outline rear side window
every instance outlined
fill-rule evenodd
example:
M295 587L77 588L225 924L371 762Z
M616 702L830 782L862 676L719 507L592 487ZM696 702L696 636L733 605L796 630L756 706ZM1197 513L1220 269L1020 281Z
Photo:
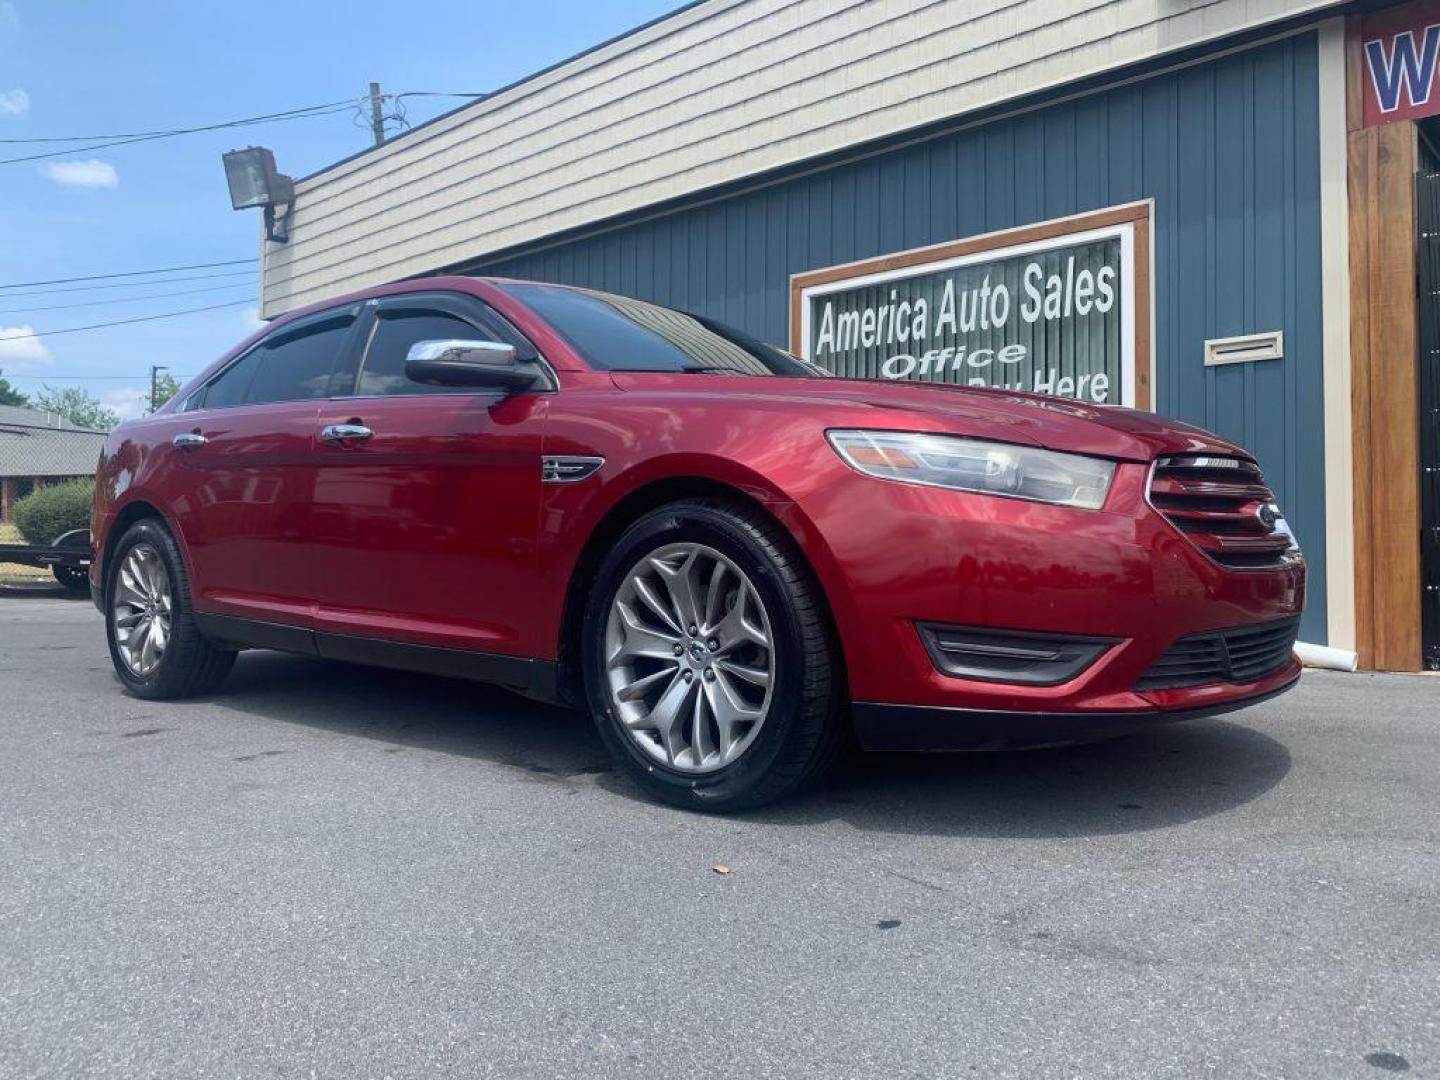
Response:
M184 410L228 408L244 404L310 399L328 396L331 392L331 380L354 320L352 313L347 311L343 316L321 318L302 329L287 333L283 328L232 363L186 401Z
M438 312L408 310L391 314L382 312L377 320L363 363L356 391L358 396L446 393L475 393L476 387L443 388L414 382L405 375L405 362L410 348L418 342L437 340L494 340L495 334L477 329L458 317Z
M226 368L222 373L209 383L199 407L208 408L226 408L238 405L243 402L264 351L263 347L257 347Z
M251 404L327 397L333 370L350 329L350 319L343 322L325 324L312 331L283 338L274 345L267 343L261 351L262 356L244 400Z

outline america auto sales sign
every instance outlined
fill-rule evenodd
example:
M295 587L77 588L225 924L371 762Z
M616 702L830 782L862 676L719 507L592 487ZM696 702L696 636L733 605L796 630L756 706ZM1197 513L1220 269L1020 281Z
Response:
M1103 404L1149 405L1149 203L1124 207L798 275L792 279L792 351L841 376L948 383L1014 389Z

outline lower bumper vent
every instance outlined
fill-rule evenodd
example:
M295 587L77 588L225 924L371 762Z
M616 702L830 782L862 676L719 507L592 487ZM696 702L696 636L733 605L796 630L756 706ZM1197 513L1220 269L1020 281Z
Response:
M921 623L917 628L937 670L954 677L1037 686L1057 685L1073 678L1090 666L1117 639L1067 636Z
M1136 690L1176 689L1215 682L1242 684L1265 678L1282 670L1289 664L1298 630L1298 618L1189 635L1176 640L1135 683Z

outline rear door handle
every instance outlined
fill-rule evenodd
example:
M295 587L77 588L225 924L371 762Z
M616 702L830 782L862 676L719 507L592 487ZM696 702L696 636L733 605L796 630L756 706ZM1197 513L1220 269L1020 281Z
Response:
M178 449L193 449L201 447L207 444L208 440L204 435L197 432L181 432L172 438L172 445Z
M343 445L368 439L373 435L372 430L360 424L348 423L338 424L328 425L321 429L319 436L321 441L334 445Z

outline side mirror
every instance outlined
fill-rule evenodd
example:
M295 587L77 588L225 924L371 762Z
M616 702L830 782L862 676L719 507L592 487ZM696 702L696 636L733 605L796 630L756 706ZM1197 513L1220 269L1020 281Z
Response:
M518 367L515 346L499 342L478 340L432 340L418 342L412 346L407 354L405 369L408 379L424 384L451 387L466 386L524 389L535 382L535 373Z

